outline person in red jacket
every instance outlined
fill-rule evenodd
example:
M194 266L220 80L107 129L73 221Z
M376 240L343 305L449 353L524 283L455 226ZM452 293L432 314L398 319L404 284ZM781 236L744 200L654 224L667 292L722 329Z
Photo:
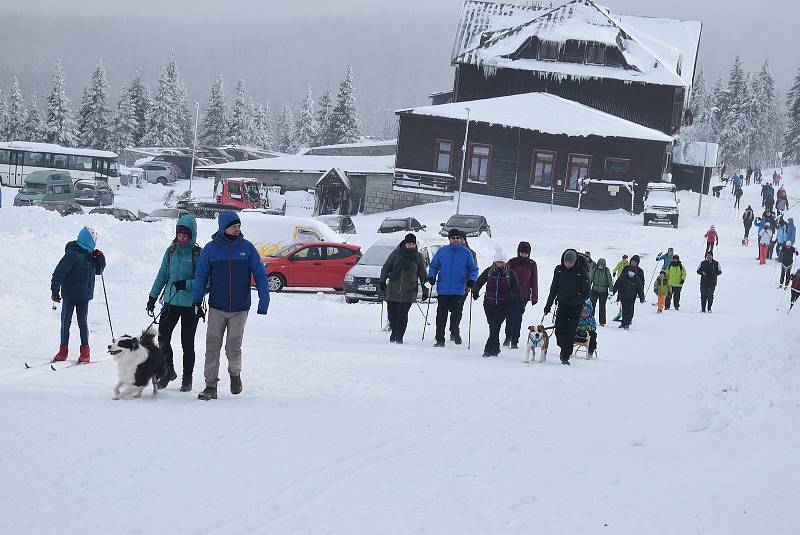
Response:
M718 234L715 229L714 225L712 225L705 235L707 245L706 248L706 253L711 252L713 253L714 246L719 244Z
M795 273L795 274L791 276L791 298L790 309L792 308L795 302L800 295L800 268Z
M538 302L538 271L536 262L530 258L531 246L529 242L523 241L518 244L517 256L508 261L508 266L517 276L521 299L514 301L506 321L504 346L517 349L521 331L522 318L528 301L535 306Z

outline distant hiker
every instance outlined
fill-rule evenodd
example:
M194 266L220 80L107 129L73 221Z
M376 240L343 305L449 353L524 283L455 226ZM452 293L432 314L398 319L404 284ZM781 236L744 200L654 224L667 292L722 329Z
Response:
M659 253L654 260L659 261L663 261L663 270L669 269L668 268L671 263L672 258L674 253L672 247L669 247L666 253Z
M197 262L202 249L196 245L197 227L195 216L186 213L177 220L175 237L165 251L157 274L149 294L146 309L149 314L153 315L156 302L163 289L163 305L158 326L158 344L164 356L165 364L164 374L158 379L157 385L159 389L165 388L169 382L177 378L171 341L172 334L179 320L181 324L182 373L181 392L191 391L193 373L195 362L195 337L199 318L192 306L193 301L192 296Z
M795 302L800 295L800 268L792 275L791 282L791 300L790 309L792 308Z
M753 174L753 169L751 165L749 165L746 171L746 176L747 180L751 180L750 179Z
M772 238L772 230L770 224L766 223L760 231L758 235L759 239L759 264L764 266L767 256L768 248L771 242Z
M780 186L781 184L782 178L781 174L776 172L775 175L774 181L775 185Z
M782 219L778 219L777 224L772 228L773 232L770 243L768 244L767 255L767 259L773 259L774 251L777 244L778 237L778 233L785 227L785 223Z
M428 289L424 284L426 280L426 267L424 258L418 250L416 236L412 233L408 233L383 264L379 283L381 290L385 292L387 303L387 313L391 331L390 341L402 345L408 322L408 314L411 307L417 300L417 293L421 284L423 301L427 301L429 293Z
M655 281L654 286L654 291L658 298L657 307L657 313L662 313L664 309L667 297L671 290L671 288L666 270L662 269Z
M739 175L734 175L732 179L731 178L732 187L731 191L735 194L735 190L742 187L743 181L742 177Z
M716 186L712 187L712 195L718 198L719 198L722 190L726 186L722 185L718 185L720 186Z
M617 295L622 307L622 314L621 323L619 327L628 330L632 322L637 296L642 304L645 300L644 287L645 283L644 274L639 265L640 260L638 255L633 255L630 260L630 264L625 269L613 286L613 292Z
M784 212L789 209L788 208L788 200L786 197L782 197L784 198L779 197L776 202L775 205L775 209L779 214Z
M217 399L217 385L219 381L220 353L224 337L231 393L235 395L241 393L242 345L245 326L251 306L251 279L255 282L259 298L257 314L265 316L268 312L270 298L266 272L260 255L253 244L244 238L239 217L236 212L228 210L220 213L218 219L218 231L213 234L212 239L203 249L198 259L192 295L193 307L197 316L203 316L202 303L206 287L210 284L209 302L204 373L205 388L197 397L201 400Z
M710 229L706 233L704 237L706 238L706 252L713 252L714 246L719 244L719 237L714 225L711 225Z
M669 311L672 300L675 310L679 310L680 306L680 299L682 287L687 277L687 272L685 268L682 264L678 255L674 255L671 263L667 271L668 280L670 286L670 290L666 298L665 307Z
M591 298L592 310L598 310L596 307L599 303L599 315L598 319L601 326L605 326L606 322L606 306L610 290L613 286L613 280L611 272L606 265L606 260L600 257L597 262L596 266L591 275Z
M591 253L587 250L583 255L586 264L587 270L590 275L594 270L597 264L592 260L591 256Z
M743 191L741 187L737 187L734 191L734 195L735 199L734 206L735 210L740 208L740 202L741 198L743 195Z
M619 277L625 267L629 264L628 255L622 255L622 259L618 263L613 270L612 273L614 277Z
M597 347L597 325L593 315L593 306L590 300L586 300L582 306L575 336L575 342L588 343L587 354L587 358L593 358Z
M106 265L106 259L102 252L94 247L98 238L96 231L90 227L84 227L78 234L77 239L66 244L65 253L53 272L51 280L51 300L62 304L61 317L60 348L52 360L63 361L67 359L71 324L73 313L77 311L77 320L80 336L79 363L89 363L90 357L88 318L88 306L93 297L96 276L102 274Z
M727 168L727 164L723 162L723 163L720 164L720 180L723 180L724 178L725 172Z
M567 365L574 349L575 334L583 302L590 297L590 282L583 258L573 249L567 249L562 254L560 264L555 267L549 294L544 310L545 315L549 314L554 303L558 304L555 322L555 334L560 350L560 357L562 364Z
M753 224L755 216L753 210L749 204L743 214L742 219L744 227L744 240L749 240L749 232Z
M437 289L436 340L435 347L445 347L445 330L449 315L451 339L458 345L462 343L462 339L460 335L460 325L464 297L467 288L472 289L478 276L478 269L471 250L466 246L461 244L461 232L453 227L448 233L449 245L440 248L434 256L428 270L428 280L432 285L436 284Z
M505 260L505 255L501 249L496 249L493 263L481 273L472 289L472 299L477 300L480 295L480 289L486 284L483 305L489 328L489 334L484 348L483 357L494 357L500 355L500 346L499 335L502 324L508 316L514 302L520 300L519 287L517 276Z
M530 243L523 241L518 244L517 256L508 261L508 267L516 274L520 290L520 299L514 301L506 321L504 346L510 346L512 350L517 348L521 332L522 319L525 308L528 302L535 306L538 302L538 268L536 262L530 258L531 250Z
M782 247L787 240L786 233L786 222L781 218L778 220L776 232L774 237L776 244L776 253L779 258ZM768 251L768 257L771 256Z
M798 255L797 249L793 246L793 242L787 240L780 252L779 259L781 266L781 277L779 281L779 289L782 285L785 290L789 285L794 259L794 257Z
M722 274L719 263L713 259L713 252L706 252L705 260L701 262L697 270L697 274L701 276L700 282L701 304L701 313L710 312L711 314L714 297L714 293L717 283L718 276Z
M794 244L796 244L796 227L792 218L791 217L787 219L786 226L786 241L790 241Z

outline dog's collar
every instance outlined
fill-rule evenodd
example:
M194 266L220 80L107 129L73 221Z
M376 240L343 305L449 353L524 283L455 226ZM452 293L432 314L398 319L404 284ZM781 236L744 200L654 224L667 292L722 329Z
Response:
M537 339L529 335L529 342L530 340L532 346L537 347L542 340L544 340L544 337Z

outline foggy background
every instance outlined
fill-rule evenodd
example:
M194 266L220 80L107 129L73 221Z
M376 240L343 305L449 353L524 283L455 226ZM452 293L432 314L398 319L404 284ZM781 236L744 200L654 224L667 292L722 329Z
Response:
M232 100L235 81L244 78L251 95L269 100L274 117L285 101L295 108L303 95L307 82L313 85L315 101L329 84L335 97L347 64L354 65L356 95L366 134L384 134L394 118L390 110L429 103L427 93L452 88L453 70L448 61L462 4L460 0L405 0L398 2L355 0L290 2L246 0L210 1L140 0L133 6L112 4L106 0L29 0L23 3L0 0L2 59L0 63L0 86L5 92L16 74L28 104L33 93L41 99L50 93L50 78L57 57L62 59L73 112L77 109L80 93L94 69L98 54L102 54L109 81L111 105L115 103L122 85L128 83L135 69L139 67L153 92L161 68L173 51L191 100L198 100L204 109L213 78L220 73L225 79L226 99ZM725 77L735 55L739 54L750 70L758 70L765 59L769 59L778 90L785 95L800 65L795 37L799 27L800 4L792 0L770 0L748 5L720 0L607 0L601 3L617 13L699 20L703 23L699 64L705 68L710 87L721 76Z

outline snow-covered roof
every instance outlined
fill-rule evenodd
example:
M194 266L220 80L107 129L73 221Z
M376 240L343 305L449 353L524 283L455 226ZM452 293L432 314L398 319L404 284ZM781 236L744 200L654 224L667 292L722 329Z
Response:
M110 151L64 147L60 145L47 143L39 143L23 141L12 141L8 142L0 142L0 149L15 149L32 152L42 152L72 155L87 156L107 158L115 158L119 156L115 153Z
M310 151L324 149L324 150L331 149L339 149L356 148L371 147L394 146L397 142L396 138L389 140L365 140L355 143L337 144L308 147L301 150L300 154L306 154Z
M382 174L393 173L395 155L383 156L335 156L313 155L288 155L279 157L227 163L197 168L200 170L212 171L223 170L250 171L289 171L313 173L323 173L335 168L347 173L362 174Z
M529 93L516 95L456 103L452 103L401 110L396 113L432 116L466 120L468 106L470 121L520 128L554 135L614 137L672 142L673 138L661 132L548 93Z
M712 168L716 167L719 147L716 143L677 141L673 149L673 163L681 165Z
M573 0L554 9L522 5L467 0L464 5L451 57L451 62L480 65L490 73L498 67L538 71L566 77L591 78L606 78L691 88L701 29L700 22L612 14L607 8L597 5L591 0ZM563 44L568 40L602 43L619 49L630 68L514 58L508 57L524 47L531 37Z
M315 185L317 186L328 176L332 174L336 175L343 184L348 190L352 190L352 185L350 180L348 176L341 169L333 168L327 172L322 175Z

